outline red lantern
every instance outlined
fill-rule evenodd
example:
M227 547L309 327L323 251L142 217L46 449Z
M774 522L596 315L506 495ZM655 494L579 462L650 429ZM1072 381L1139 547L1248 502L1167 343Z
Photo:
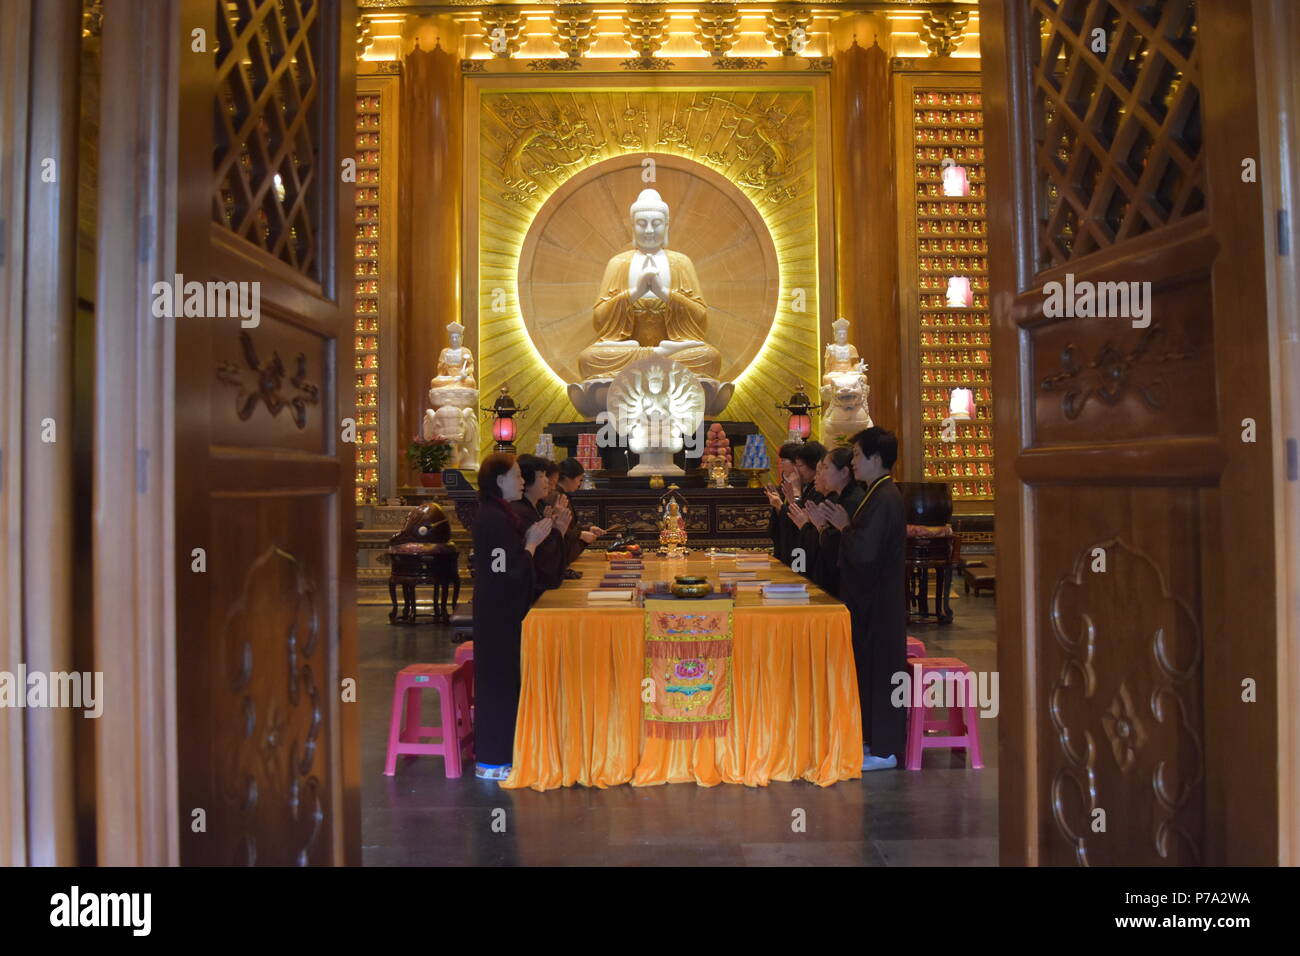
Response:
M515 453L513 442L516 436L516 427L513 416L525 412L527 408L521 408L509 394L507 386L502 386L499 396L491 408L484 408L483 411L491 412L494 417L492 429L496 451Z
M775 405L779 409L783 409L789 412L788 427L792 440L796 437L801 441L806 441L811 433L811 420L809 412L822 406L813 405L801 385L795 385L795 392L786 403Z

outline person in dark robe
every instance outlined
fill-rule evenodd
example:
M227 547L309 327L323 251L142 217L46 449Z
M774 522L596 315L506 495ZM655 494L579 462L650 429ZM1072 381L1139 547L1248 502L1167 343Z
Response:
M543 517L526 528L511 505L523 495L522 471L512 455L495 452L482 462L479 472L479 507L472 526L474 591L472 606L475 659L475 721L476 777L501 780L509 776L520 688L520 648L522 623L534 596L534 556L537 546L552 533L552 519Z
M809 576L817 548L815 529L811 527L803 510L803 506L821 501L822 496L816 487L816 472L827 450L818 442L801 443L793 450L794 474L783 490L785 500L783 508L789 527L787 534L790 559L787 563L797 573Z
M547 475L547 465L554 467L554 463L535 455L525 454L519 456L518 463L524 483L523 496L511 504L525 528L544 518L553 518L551 533L538 545L533 561L535 571L534 588L534 599L546 590L558 587L563 582L564 560L564 536L571 524L573 516L566 501L561 505L546 505L545 500L552 492L551 482Z
M778 454L778 471L780 483L779 489L769 485L764 487L770 508L769 521L769 536L772 541L774 556L784 564L789 565L790 561L792 526L788 519L788 510L786 506L785 490L789 483L797 480L794 453L801 443L797 442L787 442L780 447Z
M840 503L825 506L829 522L840 531L839 553L840 593L851 614L853 647L859 688L864 742L864 771L897 767L903 755L906 729L906 710L891 703L894 674L906 672L906 629L907 611L904 581L905 512L902 496L889 474L897 458L897 439L891 432L875 426L853 435L853 475L866 485L866 493L851 513Z
M583 525L574 520L565 535L565 577L580 577L582 573L569 567L586 549L606 533L606 529L593 525ZM556 494L557 502L567 504L567 496L578 490L585 472L584 466L575 458L566 458L559 463L556 481Z
M779 458L782 480L779 494L773 489L765 489L772 511L769 523L769 533L773 540L774 555L788 566L793 563L797 527L790 517L789 510L791 503L800 504L807 500L821 500L814 487L816 466L826 451L819 442L791 442L780 447ZM806 554L801 560L801 564L806 562Z
M797 525L802 514L808 520L800 530L800 545L809 551L810 559L809 577L820 587L833 596L839 597L840 580L839 563L840 530L829 522L827 505L839 503L847 513L852 514L865 495L865 489L854 477L852 460L854 451L848 446L839 446L827 452L819 464L816 477L816 488L823 496L822 503L814 502L791 512Z

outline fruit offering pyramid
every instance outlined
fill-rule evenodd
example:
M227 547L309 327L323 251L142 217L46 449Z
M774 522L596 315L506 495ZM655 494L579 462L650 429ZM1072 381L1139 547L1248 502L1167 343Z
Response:
M771 465L767 450L764 436L760 434L753 434L746 437L745 445L742 455L741 467L747 469L770 469Z
M593 432L579 435L576 458L586 471L600 470L603 466L596 441L597 435Z
M714 459L721 459L729 469L732 465L732 448L724 430L720 423L716 422L710 425L706 435L705 444L702 460L707 463Z

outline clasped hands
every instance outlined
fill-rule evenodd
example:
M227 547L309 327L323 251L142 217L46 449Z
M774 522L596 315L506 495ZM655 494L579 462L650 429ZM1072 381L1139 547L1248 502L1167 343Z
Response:
M789 515L796 526L801 527L810 522L820 531L828 524L840 530L847 528L851 520L845 509L840 504L832 502L808 502L801 506L792 501L789 507Z
M566 495L561 494L557 496L555 504L547 507L545 511L545 517L552 520L554 529L563 535L567 532L573 520L574 516Z
M640 276L633 291L632 298L634 300L641 298L647 293L651 293L665 302L669 300L669 290L657 271L646 271Z

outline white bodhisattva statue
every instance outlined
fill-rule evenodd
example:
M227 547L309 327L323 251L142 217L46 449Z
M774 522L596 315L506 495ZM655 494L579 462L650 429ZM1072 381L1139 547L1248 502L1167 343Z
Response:
M464 326L454 321L446 326L450 345L442 349L428 395L430 404L425 416L422 431L425 438L439 435L454 442L454 451L448 467L476 468L478 460L478 391L474 375L474 360L470 349L463 345Z
M608 391L607 411L616 432L625 440L630 451L638 455L638 464L629 471L629 475L683 475L685 471L673 462L673 456L685 447L686 437L698 431L704 419L705 396L695 374L683 365L663 356L653 355L626 366L614 379Z
M830 438L847 435L872 426L868 403L870 390L866 375L868 366L860 357L854 345L848 341L849 322L841 317L831 324L836 340L827 345L824 356L824 373L821 397L823 408L823 437Z
M734 391L734 384L719 382L723 354L706 340L708 309L692 259L684 254L667 248L669 208L656 189L644 188L630 208L634 248L615 255L606 266L593 312L593 325L598 338L577 356L582 382L568 385L570 399L582 414L592 416L605 407L607 393L615 376L634 362L656 356L671 359L692 372L705 395L709 414L720 415Z

